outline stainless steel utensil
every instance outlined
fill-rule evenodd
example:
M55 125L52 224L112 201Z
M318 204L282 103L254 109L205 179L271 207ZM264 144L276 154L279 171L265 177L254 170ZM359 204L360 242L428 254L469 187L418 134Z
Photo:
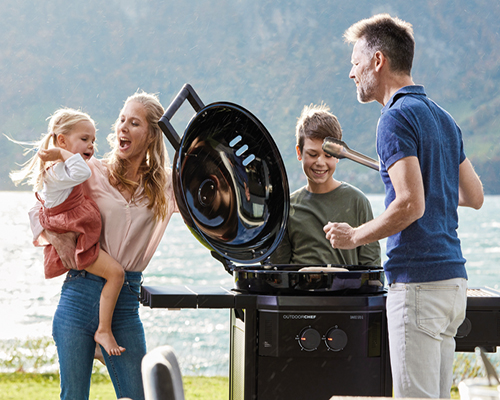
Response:
M346 158L371 168L379 171L379 165L378 161L374 159L360 153L349 148L346 143L341 140L336 139L332 137L328 137L324 139L322 147L324 151L333 156L340 159L342 158Z

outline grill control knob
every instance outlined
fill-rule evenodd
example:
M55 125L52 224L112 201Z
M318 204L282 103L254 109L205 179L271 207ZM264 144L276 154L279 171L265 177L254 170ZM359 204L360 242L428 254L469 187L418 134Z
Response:
M348 341L347 334L342 330L338 328L331 328L327 333L324 338L324 340L329 350L336 351L340 351L344 349Z
M317 349L321 341L321 336L317 330L310 327L307 327L301 332L298 338L299 345L301 346L302 350L309 351L313 351Z

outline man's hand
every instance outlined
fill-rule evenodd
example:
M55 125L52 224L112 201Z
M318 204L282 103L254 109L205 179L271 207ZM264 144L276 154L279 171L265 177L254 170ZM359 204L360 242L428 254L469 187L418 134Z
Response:
M377 241L395 234L405 229L412 223L423 216L425 209L424 187L419 162L416 156L410 156L401 159L393 164L387 171L393 185L396 196L383 213L374 219L354 228L345 223L334 223L330 222L324 227L324 231L333 248L344 249L353 249L363 245Z
M334 223L330 222L322 228L326 234L326 239L329 240L333 248L342 249L353 249L359 246L354 242L354 235L355 231L349 224L345 223Z
M59 234L55 233L51 231L45 230L44 234L48 242L53 245L61 260L65 268L77 270L75 258L76 241L79 235L74 232L70 232Z

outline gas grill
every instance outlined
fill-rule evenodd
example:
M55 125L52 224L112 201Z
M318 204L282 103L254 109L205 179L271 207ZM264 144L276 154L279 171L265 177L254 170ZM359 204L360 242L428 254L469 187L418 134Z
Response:
M191 309L231 309L230 338L230 399L329 399L332 395L359 396L392 396L392 389L385 314L385 295L367 296L286 296L239 293L230 288L198 286L143 286L141 294L141 304L152 308ZM480 346L493 353L500 344L500 291L489 288L468 289L468 295L466 319L458 331L456 338L456 352L469 352Z
M153 308L226 308L231 310L230 355L230 399L289 400L325 400L334 395L367 396L392 396L392 390L385 309L386 295L383 269L378 266L366 267L342 265L343 272L324 264L319 271L301 270L305 265L273 265L267 261L283 237L289 210L289 188L284 165L276 145L264 126L247 110L233 103L219 102L205 106L190 85L185 85L168 108L159 124L176 152L173 164L173 184L179 210L188 228L235 279L234 288L183 286L144 286L141 293L143 305ZM465 327L461 327L459 343L469 350L480 343L492 349L500 343L498 310L500 293L488 289L486 297L476 296ZM169 121L186 99L196 111L181 139ZM477 324L489 329L492 317L496 318L496 331L487 337L478 331ZM492 300L491 309L483 310L482 298Z

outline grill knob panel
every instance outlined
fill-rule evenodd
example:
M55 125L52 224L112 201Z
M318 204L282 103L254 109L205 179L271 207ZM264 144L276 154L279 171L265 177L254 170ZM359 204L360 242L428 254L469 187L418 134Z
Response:
M327 333L324 338L325 343L329 350L336 351L340 351L344 349L347 344L348 340L347 334L342 330L338 328L331 328Z
M317 349L321 341L321 336L319 332L315 329L310 327L306 327L308 328L303 329L298 338L299 345L301 346L302 350L309 351L313 351Z

